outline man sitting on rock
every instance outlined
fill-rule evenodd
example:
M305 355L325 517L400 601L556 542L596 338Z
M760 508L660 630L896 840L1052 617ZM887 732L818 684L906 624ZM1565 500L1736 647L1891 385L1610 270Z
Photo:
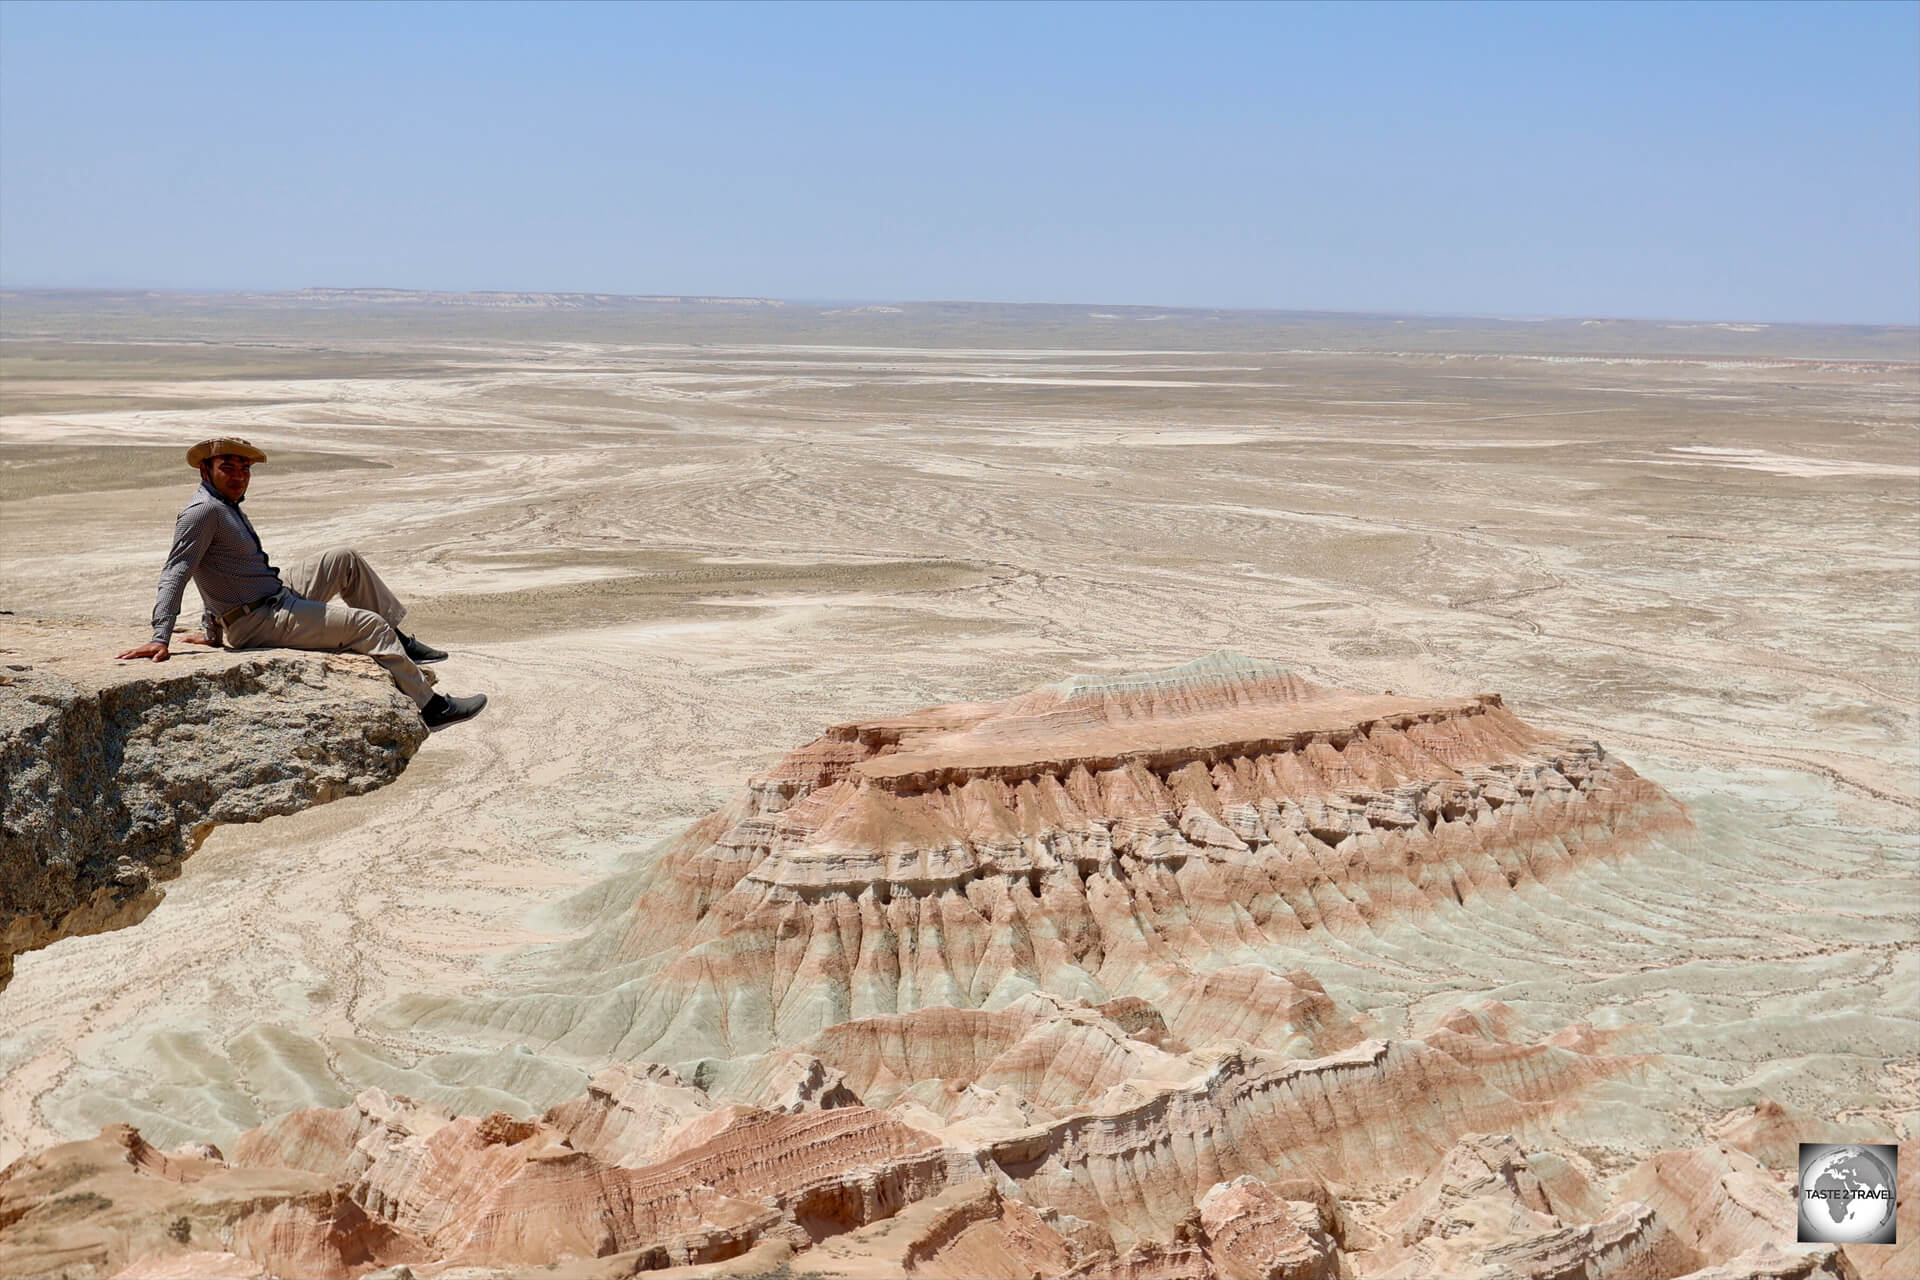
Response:
M184 634L186 642L238 649L273 647L356 652L369 655L389 672L397 686L418 705L430 730L473 718L487 702L484 694L450 698L433 692L417 664L440 661L449 655L397 630L407 611L355 550L334 547L283 574L269 563L257 535L241 508L253 465L266 461L266 454L242 438L226 437L203 441L188 451L187 462L200 472L202 486L178 516L171 553L160 577L151 641L117 656L122 659L168 660L171 635L190 576L202 596L204 632Z

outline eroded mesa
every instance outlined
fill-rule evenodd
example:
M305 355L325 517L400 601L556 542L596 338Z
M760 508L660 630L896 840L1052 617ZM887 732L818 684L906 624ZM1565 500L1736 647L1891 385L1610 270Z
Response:
M1784 1113L1763 1106L1725 1117L1719 1142L1610 1169L1583 1152L1568 1117L1659 1066L1586 1023L1531 1037L1498 1001L1465 1002L1393 1035L1327 993L1303 944L1419 922L1446 904L1548 891L1567 874L1688 837L1689 818L1674 799L1596 744L1540 732L1489 695L1438 699L1325 690L1277 667L1218 655L1168 672L1063 682L1001 703L959 705L829 728L669 844L610 917L556 960L560 975L497 998L389 1010L395 1023L452 1025L602 1066L586 1093L535 1115L462 1115L373 1088L345 1107L296 1110L228 1145L160 1153L125 1126L21 1160L0 1177L0 1272L113 1275L351 1276L404 1264L416 1273L622 1275L669 1267L847 1276L1161 1277L1854 1275L1839 1247L1788 1248L1792 1201L1771 1167Z

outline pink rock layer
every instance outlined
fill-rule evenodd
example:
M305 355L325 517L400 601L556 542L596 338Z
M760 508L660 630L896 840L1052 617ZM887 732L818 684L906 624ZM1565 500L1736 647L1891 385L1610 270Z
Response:
M1000 703L938 707L896 719L837 725L754 781L724 810L697 823L666 852L619 936L593 953L596 968L632 977L615 1055L673 1061L730 1057L803 1042L834 1025L928 1008L997 1009L1037 990L1097 1004L1132 996L1158 1007L1179 1039L1266 1035L1285 992L1255 990L1279 950L1314 932L1374 929L1477 896L1510 895L1582 863L1631 853L1656 836L1685 833L1689 819L1673 799L1592 742L1555 738L1526 725L1491 694L1441 700L1324 690L1278 668L1219 655L1163 674L1064 683ZM605 1020L585 1017L569 1048L604 1048ZM1233 966L1250 966L1239 978L1208 979Z
M1857 1277L1862 1271L1845 1248L1789 1245L1793 1202L1788 1179L1728 1146L1665 1152L1629 1170L1603 1205L1576 1158L1530 1151L1512 1136L1471 1133L1436 1154L1375 1149L1376 1162L1344 1182L1309 1172L1232 1173L1227 1164L1181 1180L1192 1189L1154 1205L1152 1147L1226 1151L1252 1128L1225 1123L1230 1106L1189 1134L1157 1113L1089 1127L1073 1121L1031 1136L1036 1152L1076 1152L1080 1187L1027 1175L1001 1150L955 1147L860 1105L790 1114L731 1107L681 1125L655 1164L626 1170L574 1144L592 1110L614 1107L632 1073L536 1120L456 1118L369 1090L349 1108L295 1112L246 1135L230 1163L217 1153L161 1155L124 1126L23 1159L0 1174L0 1273L80 1276L297 1275L341 1279L400 1265L472 1275L622 1276L737 1259L755 1275L803 1253L794 1270L850 1280L882 1276L1291 1278L1452 1275L1512 1277ZM1397 1196L1345 1198L1422 1162L1431 1172ZM1388 1057L1375 1066L1402 1091L1420 1086ZM325 1173L256 1163L290 1156L332 1167ZM1146 1238L1117 1233L1125 1223L1161 1222ZM1366 1100L1329 1098L1333 1113ZM1352 1070L1364 1053L1322 1070ZM1312 1164L1310 1149L1278 1163Z

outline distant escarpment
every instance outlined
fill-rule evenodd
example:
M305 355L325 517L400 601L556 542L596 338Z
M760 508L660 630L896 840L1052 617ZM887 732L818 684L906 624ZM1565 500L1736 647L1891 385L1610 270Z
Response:
M847 722L795 751L676 841L643 882L625 919L581 942L573 959L586 982L499 1005L486 1016L494 1028L582 1053L675 1062L727 1058L801 1044L839 1024L939 1007L999 1010L1036 991L1099 1005L1124 996L1148 1002L1184 1040L1227 1018L1242 1038L1285 1037L1259 1001L1285 999L1253 976L1306 936L1378 929L1473 899L1522 892L1578 865L1625 855L1690 824L1679 803L1593 742L1555 737L1524 723L1493 694L1441 699L1332 691L1269 664L1221 654L1174 669L1128 677L1071 680L1002 702L937 707L895 719Z
M376 788L397 777L426 735L418 714L378 668L358 657L281 652L188 652L165 664L113 662L103 656L125 637L28 624L0 634L0 924L0 986L10 977L14 956L64 937L116 928L138 921L160 900L160 889L215 824L255 821Z

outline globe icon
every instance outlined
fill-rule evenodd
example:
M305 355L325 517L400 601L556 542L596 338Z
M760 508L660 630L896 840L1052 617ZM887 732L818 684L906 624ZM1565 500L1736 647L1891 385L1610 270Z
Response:
M1802 1171L1798 1198L1803 1239L1832 1243L1856 1243L1872 1240L1889 1227L1895 1211L1895 1178L1888 1164L1869 1147L1846 1144L1820 1155Z

